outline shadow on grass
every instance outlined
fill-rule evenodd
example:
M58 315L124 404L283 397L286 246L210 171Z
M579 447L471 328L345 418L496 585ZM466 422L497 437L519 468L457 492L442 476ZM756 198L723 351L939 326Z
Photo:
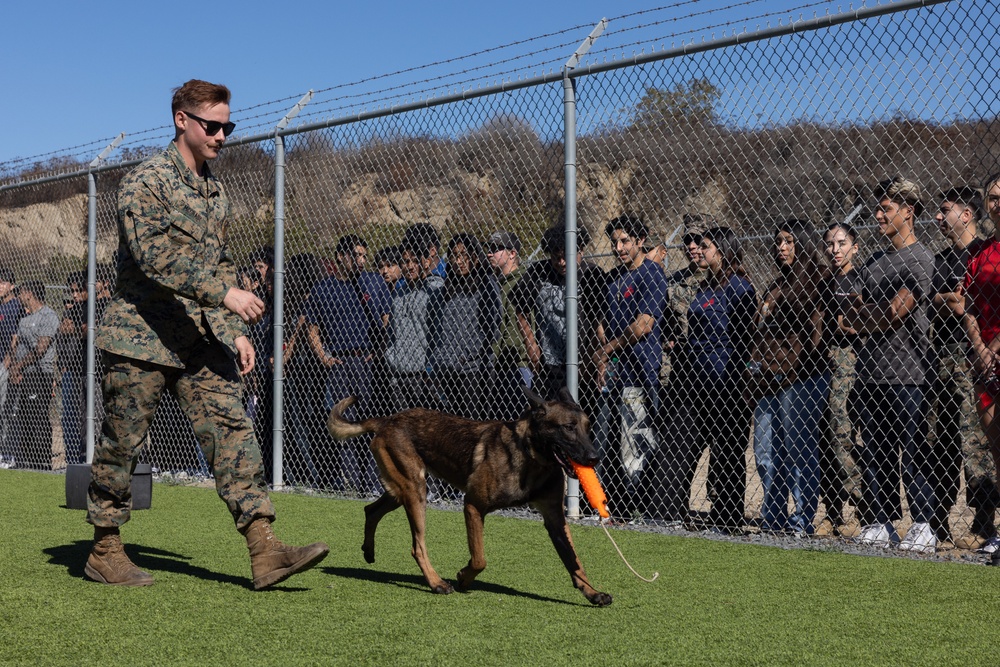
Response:
M325 567L321 570L326 574L339 577L383 584L389 584L404 588L431 593L422 575L406 574L381 571L363 568L337 567ZM564 604L576 606L590 606L589 603L578 603L560 599L556 599L514 589L503 585L480 581L476 581L467 593L481 591L499 595L505 595L524 598L537 601ZM456 590L456 594L463 593Z
M139 568L150 572L155 575L157 571L174 573L206 580L252 589L251 577L240 577L213 571L190 563L191 557L157 548L134 544L127 544L125 548L127 555ZM92 544L89 540L78 540L70 544L54 546L42 550L49 558L49 563L66 568L71 577L83 578L85 566ZM282 586L275 586L266 590L281 590L287 592L310 590L305 588Z

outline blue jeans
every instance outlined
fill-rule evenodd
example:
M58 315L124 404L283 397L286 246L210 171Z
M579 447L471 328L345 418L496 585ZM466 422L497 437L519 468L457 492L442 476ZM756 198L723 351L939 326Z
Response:
M905 487L910 515L914 522L930 522L934 516L937 502L933 485L935 457L928 447L927 438L928 401L923 386L862 384L855 387L863 446L860 456L863 478L862 496L873 517L874 523L888 523L901 517L900 482Z
M819 454L820 422L828 400L830 377L828 373L800 380L774 395L762 398L754 410L754 449L758 473L762 481L764 492L762 511L763 528L771 530L791 530L811 535L818 505L819 487ZM788 509L789 493L794 501L794 510L789 516Z

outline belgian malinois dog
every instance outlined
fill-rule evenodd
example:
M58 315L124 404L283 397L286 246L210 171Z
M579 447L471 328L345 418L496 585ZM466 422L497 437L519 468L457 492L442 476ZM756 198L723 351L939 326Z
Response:
M589 419L564 388L557 401L546 401L530 390L524 390L530 404L521 419L511 422L490 421L482 422L420 408L357 423L347 422L342 415L356 400L349 396L334 407L327 423L333 438L344 439L374 432L371 446L386 493L365 507L366 520L362 552L367 563L375 563L374 533L382 517L401 506L405 507L412 533L412 554L433 593L446 594L455 590L431 566L425 543L425 515L427 500L427 473L443 480L464 492L464 511L471 561L457 573L458 590L467 590L486 565L483 544L483 519L490 511L526 504L540 512L546 529L575 586L593 605L606 606L612 603L612 595L595 590L589 582L572 543L564 512L564 473L573 474L568 460L592 467L598 458L589 436Z

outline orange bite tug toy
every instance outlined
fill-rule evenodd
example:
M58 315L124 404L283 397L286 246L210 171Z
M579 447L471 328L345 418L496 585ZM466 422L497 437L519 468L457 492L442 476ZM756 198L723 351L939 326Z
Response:
M607 498L593 467L586 467L579 464L574 461L570 461L577 478L584 493L590 505L598 512L602 519L606 519L611 516L607 507Z

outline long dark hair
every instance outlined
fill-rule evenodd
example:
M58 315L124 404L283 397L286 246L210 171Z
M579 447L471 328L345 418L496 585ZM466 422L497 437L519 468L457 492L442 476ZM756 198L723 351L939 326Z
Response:
M794 243L794 252L792 265L780 265L781 274L775 284L781 289L782 297L787 300L800 303L817 302L820 288L830 277L830 270L825 261L819 240L819 231L810 222L799 219L790 219L776 225L774 235L784 232L792 236Z
M285 263L283 316L293 331L304 304L315 285L327 276L320 259L314 255L307 253L299 253L291 256Z
M707 239L715 245L722 259L722 269L726 278L736 275L746 278L748 275L743 263L743 249L740 241L736 234L730 227L718 226L707 230L702 236L703 240Z
M445 281L443 296L449 299L457 293L470 293L480 290L489 278L491 270L485 253L480 242L472 234L463 232L453 235L448 244L449 257L459 243L464 245L470 259L470 271L468 276L463 276L452 266L450 258Z

